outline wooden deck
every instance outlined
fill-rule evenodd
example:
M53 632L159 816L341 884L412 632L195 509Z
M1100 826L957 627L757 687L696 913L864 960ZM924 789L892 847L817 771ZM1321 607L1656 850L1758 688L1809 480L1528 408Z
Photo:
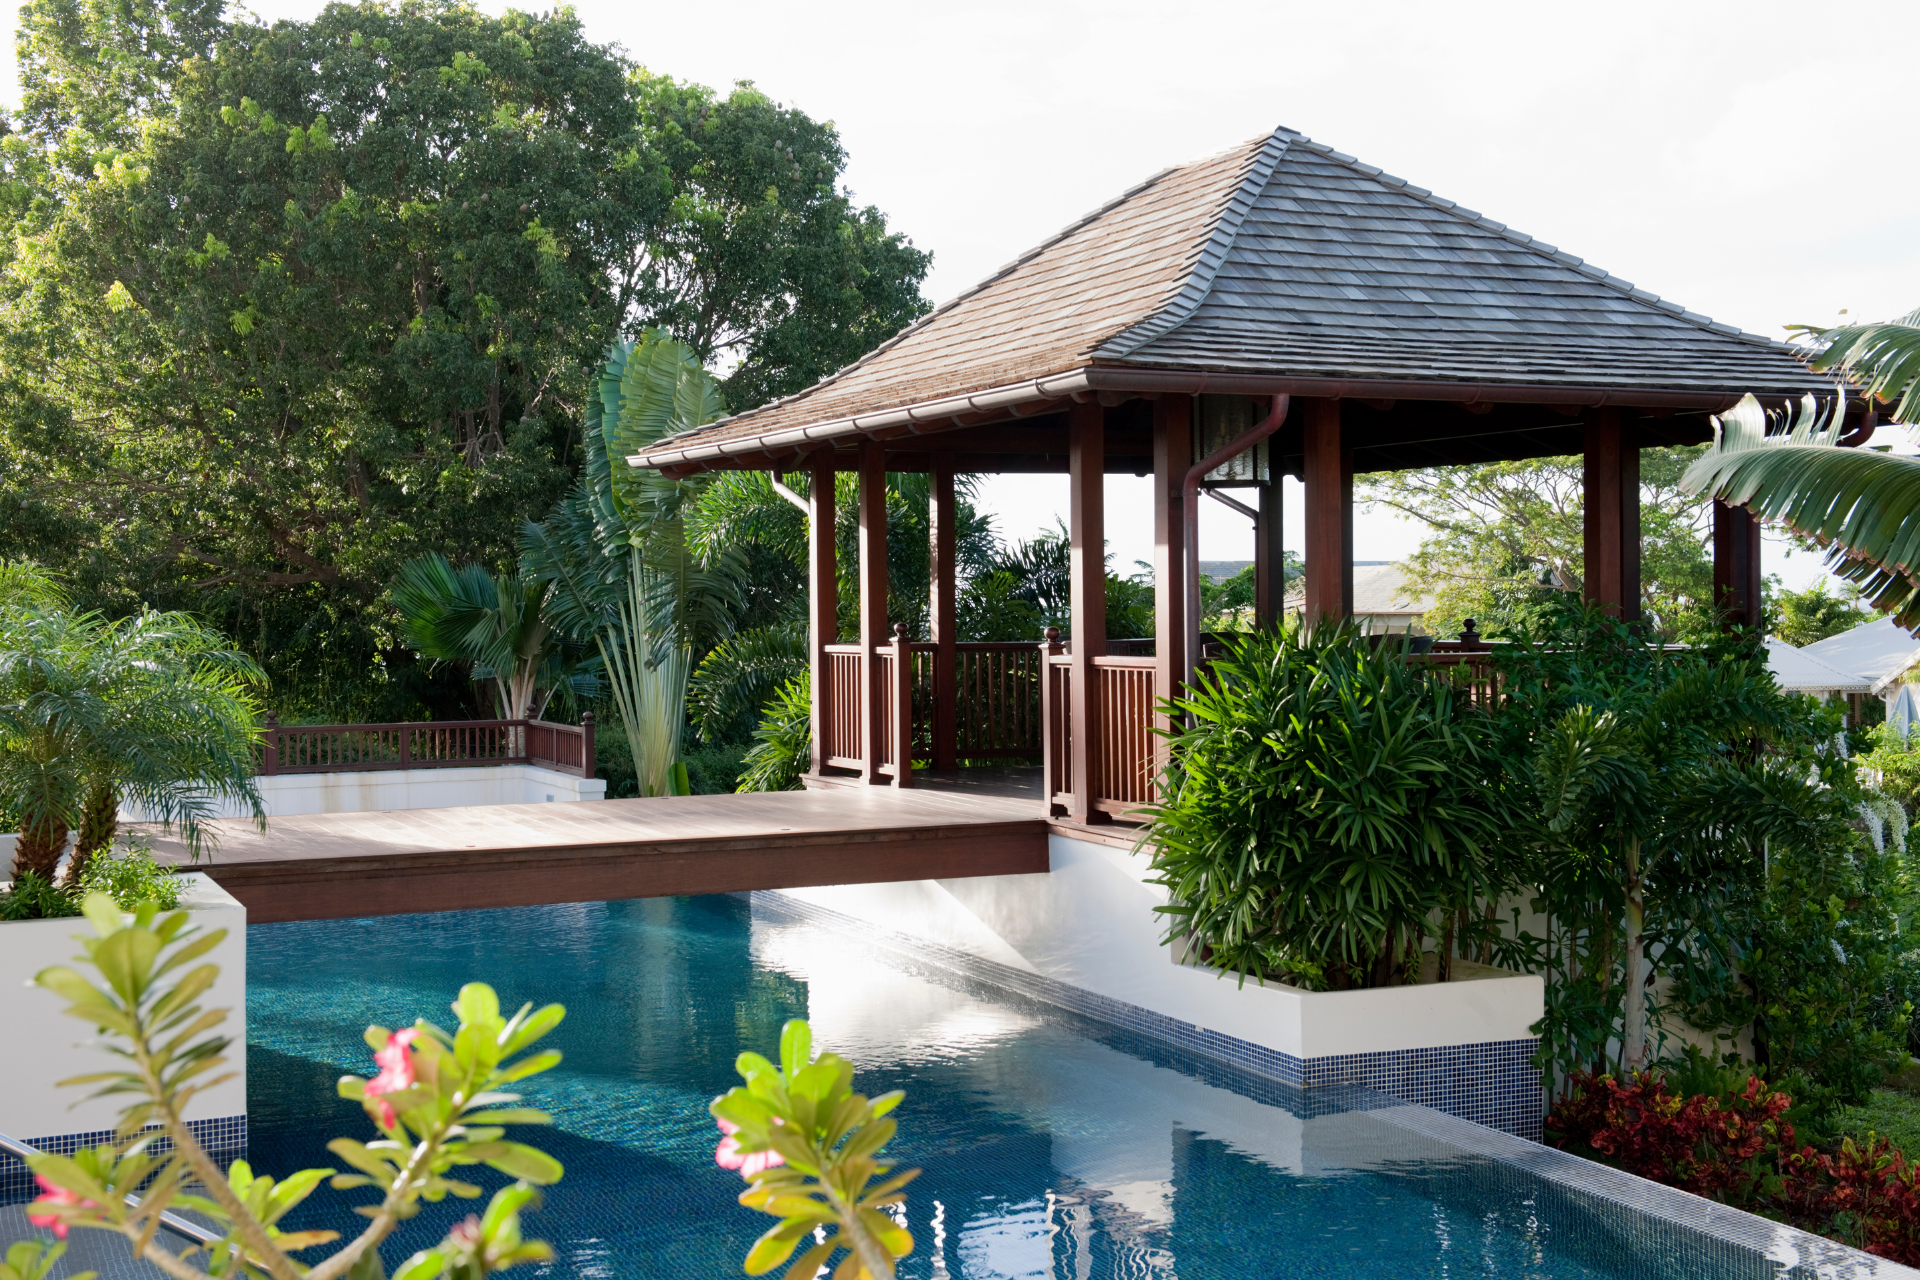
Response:
M250 922L259 923L900 880L1046 872L1050 825L1034 801L994 786L958 790L867 787L809 791L295 816L273 820L264 835L243 819L216 822L218 849L199 865L248 908ZM156 838L155 853L168 861L187 861L178 843Z

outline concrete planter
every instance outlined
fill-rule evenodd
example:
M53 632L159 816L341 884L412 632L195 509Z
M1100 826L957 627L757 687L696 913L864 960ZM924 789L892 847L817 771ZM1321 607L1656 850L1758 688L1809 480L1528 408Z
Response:
M117 1097L84 1101L88 1088L56 1088L58 1080L114 1068L116 1061L98 1048L95 1031L65 1014L62 999L28 983L34 973L51 965L67 963L92 979L97 973L74 960L86 953L75 938L93 932L85 918L0 922L0 1028L4 1028L5 1055L0 1055L0 1132L45 1150L65 1152L103 1140L128 1100ZM218 964L221 975L199 1001L205 1008L228 1008L228 1017L217 1033L232 1038L225 1068L234 1078L194 1096L188 1103L187 1118L210 1151L236 1154L244 1150L246 1119L246 909L204 874L187 875L181 903L203 929L225 928L228 936L201 962ZM17 1160L0 1154L0 1200L26 1190L27 1173Z
M1248 982L1173 960L1162 942L1164 890L1149 883L1148 857L1128 849L1055 834L1051 839L1049 874L792 889L777 897L872 936L893 935L992 982L1304 1087L1347 1081L1528 1137L1538 1137L1543 1106L1540 1078L1529 1062L1538 1045L1531 1028L1544 1014L1544 980L1470 965L1471 979L1359 991L1314 993L1283 985Z

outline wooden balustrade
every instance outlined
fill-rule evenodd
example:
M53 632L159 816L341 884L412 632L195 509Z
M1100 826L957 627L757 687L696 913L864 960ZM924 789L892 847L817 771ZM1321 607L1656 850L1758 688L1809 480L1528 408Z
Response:
M864 754L860 698L861 658L860 645L826 645L827 661L821 698L825 736L823 757L829 766L859 770L863 766Z
M263 733L259 770L264 775L304 774L528 764L584 777L595 776L594 724L590 712L579 726L536 720L505 720L337 725L280 726L270 714Z
M1100 711L1097 721L1100 727L1093 807L1104 812L1124 814L1150 802L1154 799L1155 742L1152 730L1156 696L1154 659L1149 658L1110 656L1094 658L1094 675Z

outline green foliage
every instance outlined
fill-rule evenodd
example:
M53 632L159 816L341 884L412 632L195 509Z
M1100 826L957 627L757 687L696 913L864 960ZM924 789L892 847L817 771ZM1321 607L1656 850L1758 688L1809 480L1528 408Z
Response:
M1792 532L1826 547L1828 571L1855 586L1861 599L1908 629L1920 628L1920 583L1909 567L1920 562L1920 459L1883 451L1888 446L1842 447L1841 401L1823 407L1810 395L1773 416L1750 394L1731 410L1715 419L1715 442L1687 471L1682 484L1692 492L1751 509L1758 518L1786 525Z
M726 1167L738 1167L749 1184L739 1203L781 1219L749 1251L743 1268L748 1275L763 1275L790 1259L802 1240L822 1235L787 1271L788 1280L809 1280L842 1250L849 1252L835 1275L893 1280L895 1261L913 1251L912 1235L882 1210L904 1202L902 1191L921 1171L898 1172L877 1157L897 1132L897 1122L887 1116L905 1097L899 1090L871 1099L852 1090L853 1063L830 1052L813 1057L809 1024L796 1019L783 1026L778 1065L751 1051L740 1055L735 1067L746 1083L715 1099L708 1109L729 1135L717 1158Z
M493 681L496 713L500 719L541 719L550 698L559 691L571 700L592 696L597 686L586 658L587 646L554 631L544 612L553 587L512 574L496 576L477 564L456 568L436 551L402 564L390 594L403 620L402 636L409 645L429 659L466 663L475 679Z
M687 773L687 794L700 795L728 794L736 791L739 778L745 767L745 758L751 747L743 740L702 745L687 751L683 763Z
M1229 578L1217 581L1203 576L1200 584L1202 629L1209 632L1253 629L1257 605L1256 565L1248 564ZM1284 577L1290 591L1303 580L1304 562L1291 549L1284 551ZM1151 588L1151 574L1147 572L1139 581Z
M1432 532L1408 562L1410 584L1434 592L1435 605L1422 622L1435 635L1455 635L1471 617L1484 637L1501 638L1528 633L1557 611L1561 594L1579 598L1584 576L1584 489L1579 456L1376 474L1364 479L1359 495L1368 505L1385 507L1424 522ZM1680 487L1681 475L1698 448L1641 451L1642 607L1669 639L1696 632L1711 622L1711 561L1705 544L1711 504Z
M524 1053L565 1017L556 1004L503 1017L493 990L479 983L465 985L452 1007L460 1022L452 1034L423 1021L397 1034L371 1026L365 1037L383 1070L373 1079L347 1075L338 1084L340 1095L361 1102L382 1136L373 1143L337 1138L328 1149L354 1172L309 1168L277 1181L236 1160L225 1172L212 1163L181 1116L194 1095L231 1077L218 1074L229 1040L213 1034L228 1012L195 1003L219 976L214 964L194 964L222 942L226 930L203 931L183 912L165 915L150 901L126 917L108 896L88 895L83 910L99 936L81 940L102 985L63 965L42 969L33 983L66 1000L68 1014L111 1035L128 1066L62 1082L96 1088L93 1096L127 1096L113 1141L66 1156L42 1153L28 1160L35 1173L55 1189L29 1207L35 1217L52 1220L61 1234L74 1226L110 1231L130 1241L134 1253L174 1278L268 1276L275 1280L371 1280L383 1276L377 1246L425 1200L478 1197L482 1189L450 1175L456 1167L485 1164L518 1180L495 1195L485 1215L456 1227L440 1245L411 1257L395 1278L479 1277L520 1264L552 1261L551 1248L522 1238L518 1213L534 1197L533 1186L557 1182L563 1171L558 1161L535 1148L505 1139L506 1126L550 1123L546 1113L523 1107L505 1087L556 1065L558 1052ZM381 1199L358 1210L370 1220L357 1237L322 1262L296 1264L290 1255L339 1238L333 1230L283 1232L277 1223L329 1179L334 1190L377 1187ZM161 1212L186 1209L209 1218L223 1235L213 1245L176 1255L154 1242ZM162 1128L174 1149L156 1156L142 1130L151 1124Z
M1511 835L1518 822L1495 755L1488 717L1459 695L1448 679L1406 661L1399 647L1369 644L1355 627L1288 628L1233 639L1190 694L1173 704L1193 722L1173 735L1158 804L1150 808L1154 872L1169 894L1170 936L1182 935L1217 968L1247 976L1320 973L1331 989L1394 985L1417 976L1421 936L1435 913L1450 915L1500 893L1515 881Z
M765 706L779 688L807 670L808 638L804 623L739 632L710 651L696 669L690 683L688 707L704 742L737 742L746 740Z
M811 764L811 725L810 672L803 671L780 687L755 734L755 745L746 753L737 788L739 792L801 790L801 777Z
M19 1241L8 1246L4 1261L0 1261L0 1280L44 1280L52 1275L55 1264L65 1254L67 1247L63 1242L49 1246L37 1241ZM69 1280L94 1280L98 1273L92 1271L71 1273Z
M1868 616L1858 607L1856 591L1837 597L1829 592L1824 578L1801 592L1777 592L1773 593L1769 632L1787 644L1803 647L1849 630L1868 620Z
M93 893L105 894L123 910L133 911L143 903L152 902L163 912L177 910L180 904L181 884L176 867L156 863L150 848L142 840L115 852L99 854L88 860L71 892L76 903Z
M80 914L79 904L65 890L37 872L31 870L16 874L5 892L0 893L0 920L10 921L75 917Z
M1873 775L1880 790L1902 806L1909 815L1920 811L1920 733L1912 733L1904 737L1884 722L1869 730L1871 749L1857 758L1859 766Z
M22 823L14 861L15 877L31 870L51 882L71 830L77 828L75 868L115 841L121 800L130 801L170 828L178 827L195 853L202 847L205 820L222 799L239 800L264 816L253 775L253 750L262 716L254 691L261 680L261 670L217 633L186 614L145 612L117 621L40 604L0 604L0 796Z
M452 675L424 672L399 643L382 592L403 562L430 549L504 571L521 522L550 508L581 464L579 417L607 343L637 324L666 322L694 335L699 359L735 368L729 394L742 408L803 384L876 345L920 313L927 258L836 186L846 158L833 129L745 88L725 97L646 73L588 38L574 12L485 14L454 0L403 6L333 5L309 20L265 23L215 5L137 0L123 6L36 0L20 20L22 109L1 148L0 345L0 555L35 555L71 573L79 602L119 615L145 604L199 609L245 643L277 677L288 717L402 719L424 698L443 716L464 712L468 691Z
M1816 371L1838 371L1865 390L1866 395L1882 401L1895 401L1891 420L1901 423L1920 422L1920 309L1888 322L1843 326L1826 329L1808 325L1792 326L1810 339L1809 366Z

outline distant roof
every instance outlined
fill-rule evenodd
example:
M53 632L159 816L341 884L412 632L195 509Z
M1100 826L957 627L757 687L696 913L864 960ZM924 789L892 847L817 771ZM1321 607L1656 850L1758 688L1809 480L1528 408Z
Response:
M1798 648L1777 639L1769 638L1765 643L1768 668L1782 689L1801 692L1827 692L1858 693L1870 691L1873 681L1865 676L1840 670L1824 661L1808 648Z
M1799 651L1838 669L1856 674L1868 680L1876 693L1899 678L1920 659L1920 639L1888 618L1882 617L1859 625L1847 631L1804 647Z
M1353 611L1354 616L1406 616L1418 618L1433 607L1434 600L1431 592L1409 586L1404 566L1389 562L1354 562L1353 579L1354 600ZM1304 606L1303 586L1289 589L1286 605L1289 612Z
M753 446L789 445L872 428L863 418L923 405L947 414L1085 390L1097 371L1213 371L1225 375L1473 386L1610 389L1656 406L1663 396L1813 391L1832 385L1809 373L1784 345L1696 315L1567 254L1282 127L1225 153L1159 173L1044 242L848 367L797 394L664 442L643 456L654 466L690 462Z

